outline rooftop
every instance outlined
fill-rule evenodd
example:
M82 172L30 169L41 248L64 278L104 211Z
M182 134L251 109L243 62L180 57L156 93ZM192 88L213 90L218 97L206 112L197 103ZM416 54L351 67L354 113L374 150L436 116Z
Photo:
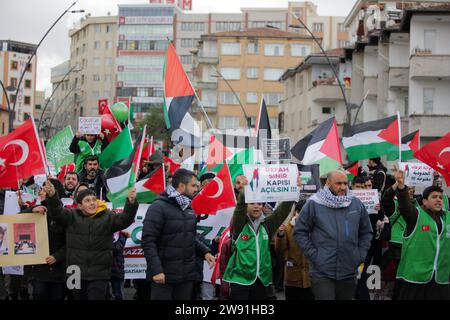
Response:
M231 31L212 33L201 36L204 37L248 37L271 38L283 38L304 39L312 39L312 37L306 36L301 35L297 33L283 31L278 29L270 28L253 28L249 29L236 31Z

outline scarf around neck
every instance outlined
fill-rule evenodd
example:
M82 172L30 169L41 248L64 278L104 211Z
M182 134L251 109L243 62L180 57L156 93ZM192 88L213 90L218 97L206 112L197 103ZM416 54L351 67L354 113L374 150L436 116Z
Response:
M175 198L175 199L180 207L183 211L190 207L191 203L191 199L186 196L181 194L177 191L175 189L173 186L168 186L166 189L166 194L167 192L169 198Z
M330 187L325 186L324 188L319 190L315 195L311 197L311 200L315 201L316 203L321 204L329 208L344 208L349 207L353 199L353 197L347 190L347 194L344 196L337 196L332 193L329 188Z

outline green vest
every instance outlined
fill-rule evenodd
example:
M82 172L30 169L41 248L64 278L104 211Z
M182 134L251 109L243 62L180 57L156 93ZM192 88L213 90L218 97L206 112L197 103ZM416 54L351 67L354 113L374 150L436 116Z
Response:
M430 215L420 207L417 221L414 231L408 237L404 237L400 263L398 269L397 278L414 283L427 283L432 280L434 274L436 283L443 284L448 284L450 276L450 211L444 211L444 215L441 219L442 223L442 233L438 235L437 225Z
M101 150L102 142L99 140L97 140L93 148L91 148L88 142L81 139L78 143L80 149L80 153L76 154L75 157L76 168L76 172L80 172L83 170L84 160L89 156L93 155L97 155L97 156L101 154Z
M236 283L242 285L251 285L259 278L264 286L268 286L272 281L272 268L269 244L269 237L265 227L261 224L256 235L252 227L247 223L244 227L238 238L234 243L233 248L233 253L227 265L223 280L232 283Z
M404 232L406 228L406 223L404 219L400 214L400 213L398 209L398 201L394 199L395 206L395 210L393 214L389 217L389 220L392 227L391 232L391 237L390 242L398 244L402 244L403 242Z
M443 195L443 210L446 211L450 211L449 203L449 199L445 193Z

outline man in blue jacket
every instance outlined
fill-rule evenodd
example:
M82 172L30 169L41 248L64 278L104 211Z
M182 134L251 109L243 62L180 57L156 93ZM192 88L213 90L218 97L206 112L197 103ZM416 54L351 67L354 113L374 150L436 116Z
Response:
M294 238L310 262L310 274L312 287L314 295L317 300L349 300L354 298L356 283L357 269L360 264L364 262L373 235L368 213L361 201L349 193L348 180L344 172L339 170L328 173L326 186L308 200L302 210L295 226Z

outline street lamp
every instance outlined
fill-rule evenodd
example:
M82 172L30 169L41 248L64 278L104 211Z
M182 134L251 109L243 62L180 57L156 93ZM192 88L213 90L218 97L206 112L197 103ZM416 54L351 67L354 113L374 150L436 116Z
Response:
M17 88L12 85L11 85L5 88L5 87L2 81L0 79L0 84L4 93L7 103L7 107L9 119L12 117L11 112L12 114L11 105L10 107L10 102L8 94L8 92L14 92L16 89Z
M39 47L43 41L56 24L60 21L65 14L70 13L82 13L86 11L84 10L69 10L80 0L76 0L69 8L65 10L51 26L44 35L39 42L36 47L34 51L30 56L26 65L22 73L16 89L15 98L12 110L9 115L9 132L12 132L14 124L13 121L13 114L15 111L16 103L18 99L19 90L25 74L29 66Z
M249 117L248 116L242 103L239 97L232 87L231 85L225 77L213 66L214 69L217 74L215 75L211 75L212 77L219 78L223 79L234 95L238 101L245 118L247 125L248 128L251 129L251 118Z

